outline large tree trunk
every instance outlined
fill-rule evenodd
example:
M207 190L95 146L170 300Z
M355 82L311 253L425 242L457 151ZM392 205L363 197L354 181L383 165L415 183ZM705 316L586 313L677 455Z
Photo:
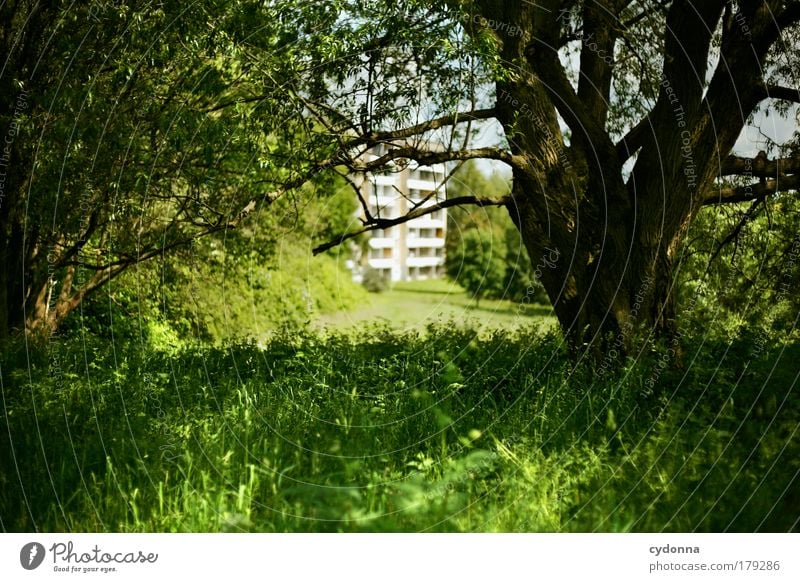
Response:
M613 141L607 128L613 61L614 47L619 30L612 12L596 3L582 4L582 36L591 39L591 49L581 50L577 90L568 78L555 48L561 45L561 28L553 2L547 10L531 5L484 1L480 5L494 20L519 22L529 34L502 38L502 60L514 64L514 74L497 82L496 112L516 161L510 212L520 231L536 273L547 292L568 342L577 353L591 352L598 358L629 353L640 334L659 337L676 333L674 261L688 227L703 202L703 192L712 186L719 170L719 158L729 153L746 119L735 107L748 111L757 103L756 90L746 77L757 70L758 59L743 52L741 70L718 70L705 93L705 69L712 36L726 3L719 1L694 5L682 2L669 9L662 90L652 111L619 144ZM622 165L635 151L638 156L628 177ZM569 143L565 142L562 123L570 128ZM768 45L766 39L755 51L762 54ZM753 50L743 43L740 51Z
M557 215L550 220L550 234L541 228L533 205L528 202L534 196L524 190L525 179L515 179L514 199L517 207L511 211L530 256L534 272L546 290L565 336L574 353L581 354L589 350L597 359L607 354L613 360L630 351L636 339L646 335L652 337L667 337L675 334L674 276L671 253L680 241L680 233L649 229L634 217L604 216L597 222L588 213L576 212L569 222L575 224L574 230L564 225L557 231Z
M583 143L588 137L574 136L571 146L564 145L555 111L541 81L531 75L523 85L498 86L498 107L500 118L514 138L510 145L515 154L531 161L528 169L515 169L510 211L530 255L534 271L547 292L568 342L576 355L590 350L598 360L610 353L613 359L630 351L634 341L640 334L661 337L675 333L675 320L673 257L692 212L691 204L665 206L659 192L631 192L622 179L621 165L614 150ZM593 163L587 160L582 151L593 150L600 159Z

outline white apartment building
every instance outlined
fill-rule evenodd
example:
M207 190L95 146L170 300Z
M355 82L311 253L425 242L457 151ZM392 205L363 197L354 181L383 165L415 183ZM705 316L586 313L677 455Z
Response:
M446 208L385 230L371 231L367 246L356 261L355 280L362 279L364 266L377 270L389 281L402 281L435 278L444 275L445 241L447 222ZM361 185L363 195L373 216L384 218L395 218L405 214L419 203L423 207L432 205L445 199L444 183L448 172L444 163L433 166L422 166L410 165L405 169L367 176Z

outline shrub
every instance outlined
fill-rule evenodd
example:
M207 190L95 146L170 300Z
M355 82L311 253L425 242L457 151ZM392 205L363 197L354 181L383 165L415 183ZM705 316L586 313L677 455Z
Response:
M362 285L366 290L372 293L381 293L388 289L388 283L385 277L378 270L367 267L364 272L363 276Z

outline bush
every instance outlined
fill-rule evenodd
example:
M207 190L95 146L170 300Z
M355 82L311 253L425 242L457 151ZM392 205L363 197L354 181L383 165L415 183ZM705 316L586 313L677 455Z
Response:
M368 292L375 293L381 293L388 289L388 283L385 277L378 270L366 267L363 276L362 285Z

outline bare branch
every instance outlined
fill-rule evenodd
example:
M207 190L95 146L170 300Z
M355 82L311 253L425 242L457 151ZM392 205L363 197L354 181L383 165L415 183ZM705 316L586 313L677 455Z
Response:
M721 241L713 252L708 260L706 270L706 275L710 270L712 265L723 249L726 246L732 242L735 242L732 258L732 262L736 254L739 244L739 238L742 232L747 225L757 214L760 206L765 203L765 198L754 199L751 205L741 218L733 230Z
M363 196L360 185L347 173L343 171L339 171L337 168L333 170L344 179L356 195L365 217L367 221L371 221L372 217L367 200Z
M418 206L402 216L390 219L374 218L371 224L360 230L342 234L330 241L318 246L313 249L313 254L317 255L341 244L348 240L370 231L392 227L446 208L467 205L474 205L479 207L492 206L503 206L508 204L511 199L508 195L499 199L491 198L481 198L473 196L465 196L445 200L435 204L423 207Z

